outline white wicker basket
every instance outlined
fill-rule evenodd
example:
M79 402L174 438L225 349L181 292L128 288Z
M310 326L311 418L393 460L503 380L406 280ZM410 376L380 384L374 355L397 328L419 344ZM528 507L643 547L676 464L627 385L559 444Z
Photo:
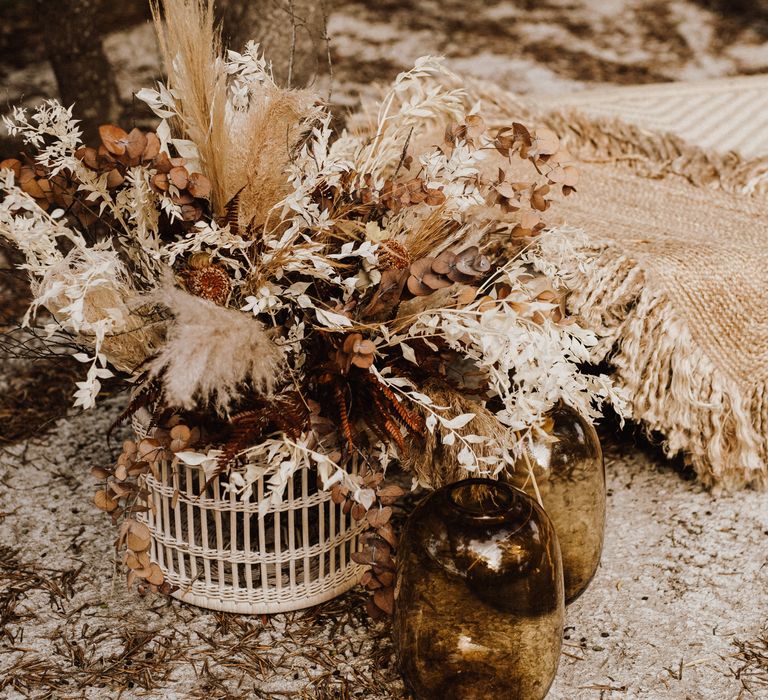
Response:
M247 494L236 495L223 489L224 479L216 477L204 492L206 478L201 468L179 463L174 477L170 462L159 463L160 480L149 474L143 477L156 507L138 518L147 524L152 534L150 557L161 567L167 581L178 588L172 595L182 601L210 609L243 614L268 614L302 609L327 601L347 591L359 582L365 568L352 561L351 554L358 549L358 538L364 527L330 499L330 493L317 489L315 472L301 468L289 481L282 504L271 506L262 518L257 508L267 490L263 479L258 479ZM137 414L132 425L139 438L145 436L145 421ZM172 497L178 487L179 495L174 506Z

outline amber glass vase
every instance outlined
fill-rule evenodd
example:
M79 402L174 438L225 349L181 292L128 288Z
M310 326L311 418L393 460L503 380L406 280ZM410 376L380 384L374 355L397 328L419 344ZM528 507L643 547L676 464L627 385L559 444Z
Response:
M548 414L541 436L534 437L530 448L516 466L515 473L507 477L510 482L535 497L537 487L546 511L554 525L560 545L563 564L566 603L573 602L587 587L599 565L604 539L606 500L605 471L601 446L593 425L573 409L563 404L559 405ZM531 470L535 477L535 486L530 475Z
M482 479L469 479L444 487L430 494L417 506L406 524L398 553L398 577L395 606L394 632L400 669L407 685L418 700L535 700L544 698L556 673L562 641L564 600L560 554L554 528L544 511L528 495L506 483Z

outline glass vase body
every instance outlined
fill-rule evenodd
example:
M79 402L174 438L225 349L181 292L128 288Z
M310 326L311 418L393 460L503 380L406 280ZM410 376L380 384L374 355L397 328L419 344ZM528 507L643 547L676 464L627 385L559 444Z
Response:
M599 565L604 540L606 501L605 467L600 443L593 424L567 405L560 404L549 413L542 433L533 437L529 447L516 466L515 472L507 477L508 481L533 497L538 489L544 508L554 525L559 540L563 565L566 604L572 602L587 588ZM533 471L536 484L530 477L529 469Z
M394 633L400 669L407 685L418 700L536 700L544 698L556 673L562 641L564 600L560 554L554 528L542 508L525 493L505 483L483 479L469 479L443 487L426 497L415 509L405 527L398 552L398 574L395 605Z

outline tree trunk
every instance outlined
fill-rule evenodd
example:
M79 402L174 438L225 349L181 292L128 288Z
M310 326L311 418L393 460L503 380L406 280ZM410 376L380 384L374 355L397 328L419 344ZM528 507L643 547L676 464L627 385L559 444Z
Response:
M248 40L253 39L260 43L266 59L272 63L274 76L277 83L287 87L300 87L309 85L317 75L327 71L327 50L325 40L325 15L322 0L220 0L217 4L222 19L224 40L228 47L240 51Z
M36 0L40 21L44 31L48 57L57 80L62 103L66 106L74 104L74 115L81 120L84 141L92 142L96 139L98 126L116 119L118 111L118 93L112 70L103 49L99 18L107 5L101 0Z

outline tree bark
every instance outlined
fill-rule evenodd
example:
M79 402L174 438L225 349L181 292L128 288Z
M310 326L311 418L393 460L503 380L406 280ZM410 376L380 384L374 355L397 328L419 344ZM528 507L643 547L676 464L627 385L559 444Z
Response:
M327 50L325 40L325 15L322 0L220 0L217 4L223 25L223 34L226 45L230 48L240 51L248 40L253 39L260 43L265 56L272 64L275 81L286 87L301 87L309 85L316 76L327 70Z
M118 112L118 93L113 73L103 49L99 18L106 6L103 0L35 0L44 32L48 57L57 80L62 103L66 106L74 104L74 114L81 122L85 142L93 142L97 137L98 126L116 119Z

